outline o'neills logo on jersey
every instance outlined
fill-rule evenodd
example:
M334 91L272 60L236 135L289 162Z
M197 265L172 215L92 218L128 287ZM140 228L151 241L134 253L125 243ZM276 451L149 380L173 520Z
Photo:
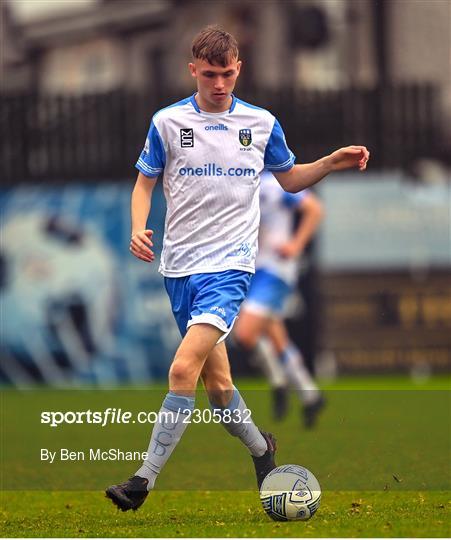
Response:
M203 128L207 131L227 131L228 129L228 127L226 125L222 124L218 124L216 125L208 125Z
M182 148L186 148L193 147L194 145L194 138L193 129L191 128L186 128L184 129L180 129L180 136L181 146Z
M251 129L243 129L239 130L239 140L241 144L245 147L247 147L251 145L252 141L252 136Z

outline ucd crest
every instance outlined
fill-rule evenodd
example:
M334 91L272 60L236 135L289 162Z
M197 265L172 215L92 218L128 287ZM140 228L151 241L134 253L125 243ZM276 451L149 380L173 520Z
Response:
M247 147L251 145L252 141L252 136L251 129L240 129L239 132L239 140L241 144L245 147Z

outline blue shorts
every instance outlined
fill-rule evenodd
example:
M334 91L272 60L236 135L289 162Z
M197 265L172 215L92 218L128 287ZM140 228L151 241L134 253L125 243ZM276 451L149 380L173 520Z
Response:
M252 279L248 295L243 305L243 309L265 316L283 316L285 305L288 298L293 291L293 287L274 274L267 270L263 269L258 269Z
M173 313L182 337L186 334L188 328L194 324L205 323L213 325L224 332L221 341L228 335L232 328L242 303L248 291L252 275L248 272L237 270L228 270L214 273L195 274L177 278L165 277L164 281L167 292L169 296Z

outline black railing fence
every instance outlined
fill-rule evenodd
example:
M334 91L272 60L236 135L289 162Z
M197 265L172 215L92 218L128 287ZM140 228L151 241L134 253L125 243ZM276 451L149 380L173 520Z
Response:
M73 96L2 95L0 107L0 175L5 183L119 179L136 175L133 166L143 146L151 117L155 111L184 97L183 93L157 98L150 92L133 93L129 91L122 90L104 94ZM268 109L278 117L286 133L289 144L301 162L311 161L339 146L350 144L366 144L372 151L371 169L406 168L417 158L436 156L440 143L440 119L438 90L430 85L405 85L370 89L350 89L338 91L258 91L239 96L245 100Z

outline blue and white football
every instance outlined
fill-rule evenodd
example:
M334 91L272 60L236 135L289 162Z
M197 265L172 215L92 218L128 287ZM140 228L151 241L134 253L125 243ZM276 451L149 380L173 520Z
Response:
M260 489L260 498L264 509L271 518L276 521L294 521L299 520L304 521L310 519L315 513L320 505L321 497L321 489L318 481L314 475L307 469L299 465L290 464L277 467L270 472L265 478Z

